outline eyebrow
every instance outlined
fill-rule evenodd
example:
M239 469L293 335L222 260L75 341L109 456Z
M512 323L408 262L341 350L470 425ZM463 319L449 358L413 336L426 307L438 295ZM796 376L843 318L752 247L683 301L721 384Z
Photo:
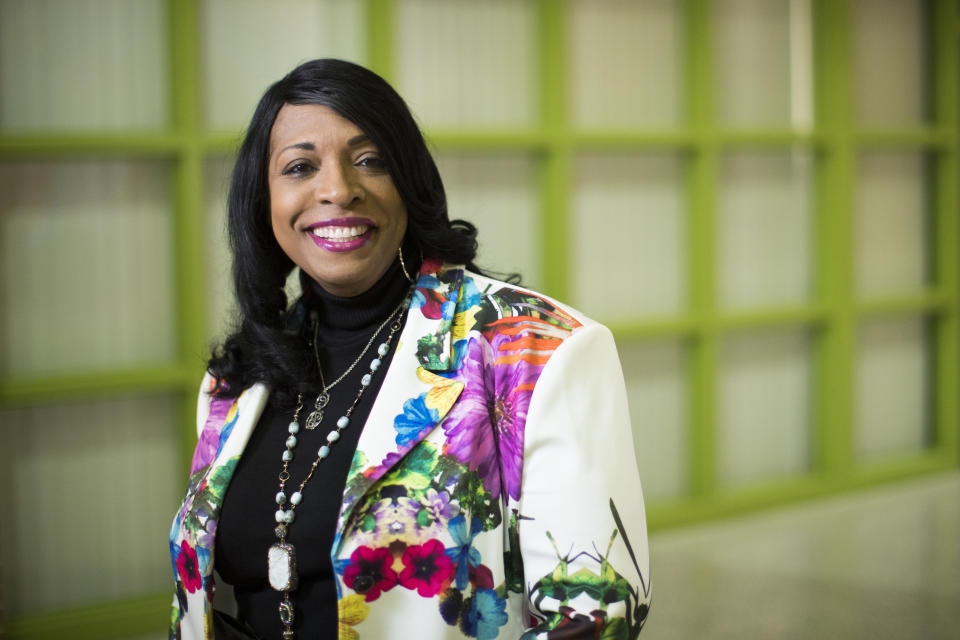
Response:
M314 151L316 148L312 142L305 141L289 145L280 150L278 154L289 149L298 149L310 151ZM354 146L369 141L369 136L365 134L360 134L355 136L347 141L347 146Z

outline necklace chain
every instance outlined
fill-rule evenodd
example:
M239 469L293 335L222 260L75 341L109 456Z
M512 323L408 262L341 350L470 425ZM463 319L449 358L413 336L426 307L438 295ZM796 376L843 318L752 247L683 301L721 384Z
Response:
M329 391L353 371L356 366L360 363L378 335L404 305L406 299L377 327L356 359L350 364L346 370L329 385L325 382L318 352L319 323L315 318L313 324L313 349L321 384L321 390L314 403L314 410L308 415L304 426L308 430L314 430L322 421L324 414L324 410L330 399Z
M297 488L289 497L289 508L283 508L287 504L286 485L290 479L289 466L298 442L299 416L303 408L303 393L298 394L297 405L290 423L282 457L282 469L278 475L279 489L275 499L278 508L275 514L276 526L274 531L279 541L268 549L268 579L271 587L282 592L279 612L283 630L281 636L284 640L291 640L296 637L293 630L294 608L289 593L296 589L298 580L295 549L286 539L288 530L295 518L295 509L302 499L302 493L321 461L327 457L333 444L340 439L340 433L350 425L351 417L364 392L370 385L374 374L382 366L382 358L388 354L392 340L401 327L400 312L409 305L412 295L411 291L376 329L359 355L341 376L329 385L325 384L317 350L318 322L314 323L313 346L321 382L321 391L314 404L315 408L305 419L305 429L312 430L323 420L323 410L329 400L329 390L346 377L360 362L383 329L389 324L389 333L377 349L377 355L370 363L370 371L362 377L360 387L347 411L337 420L336 425L326 436L326 442L320 448L306 475Z

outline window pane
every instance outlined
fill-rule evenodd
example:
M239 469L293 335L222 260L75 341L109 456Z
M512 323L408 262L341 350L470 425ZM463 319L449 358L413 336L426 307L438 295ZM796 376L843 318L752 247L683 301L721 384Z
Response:
M396 56L397 87L421 122L428 126L448 127L462 125L479 126L522 125L532 121L536 106L536 51L534 38L536 31L534 3L528 0L488 0L484 2L469 0L398 0L395 7L397 43Z
M236 310L231 268L231 259L226 224L227 199L230 177L234 161L234 157L219 157L207 161L205 167L205 198L206 226L205 249L207 321L208 338L222 337L230 326Z
M722 484L741 485L802 474L809 469L809 435L811 398L810 341L806 333L797 331L730 336L722 342L717 404L718 409L717 444L719 453L718 476Z
M860 123L869 126L918 124L928 119L929 86L928 63L925 52L930 43L925 31L927 19L927 3L922 0L856 0L852 7L852 40L855 116Z
M646 499L681 497L687 490L687 408L688 403L687 388L686 356L683 344L671 341L658 343L619 343L618 347L625 377L638 465Z
M724 307L741 307L804 302L809 297L811 277L811 156L799 151L794 153L740 153L727 156L722 165L718 199L717 223L718 297Z
M928 234L929 217L928 180L928 166L923 156L916 153L867 153L860 157L857 172L855 224L855 269L857 288L860 296L919 292L929 280L930 248Z
M18 375L95 369L169 361L174 357L174 301L172 283L173 259L167 165L157 162L71 162L33 162L0 164L0 307L0 373Z
M160 128L167 123L169 104L166 48L167 42L166 3L161 0L128 1L124 0L0 0L0 130L139 129Z
M274 0L267 2L256 0L204 0L201 12L201 50L204 78L205 117L209 127L216 129L234 129L246 126L260 97L268 87L301 62L321 57L333 57L364 62L366 45L363 17L363 3L350 0Z
M717 0L712 3L717 119L726 124L743 127L776 126L791 126L802 129L812 126L812 49L809 0Z
M178 402L166 395L0 411L0 503L5 517L0 518L0 547L5 613L12 616L66 608L167 591L173 583L166 539L183 486L179 473L177 437Z
M587 127L648 126L674 126L682 117L682 88L683 84L681 7L677 0L647 0L641 3L630 0L575 0L569 3L570 99L574 123Z
M527 156L488 156L441 154L438 161L447 193L450 219L462 218L474 223L478 229L479 249L477 263L483 268L498 272L520 273L525 287L537 288L541 285L539 227L535 162Z
M862 326L858 338L856 358L856 454L863 459L876 459L898 454L914 453L928 446L931 424L930 397L932 392L930 346L930 337L927 323L920 318L873 320Z
M685 300L684 234L685 214L682 161L678 155L624 155L612 156L584 155L576 161L572 199L573 231L571 238L573 253L571 281L576 306L591 315L608 320L634 320L644 315L673 313L680 310Z

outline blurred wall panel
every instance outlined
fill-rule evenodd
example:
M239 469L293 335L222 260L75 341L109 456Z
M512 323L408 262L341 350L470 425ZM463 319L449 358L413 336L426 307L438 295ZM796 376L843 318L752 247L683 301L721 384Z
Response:
M682 161L678 154L627 154L605 155L584 154L576 159L571 205L573 216L573 256L570 264L573 304L599 319L609 321L629 321L644 316L679 313L685 307L686 275L684 255L685 209Z
M688 470L687 453L689 444L687 407L689 406L687 360L685 345L678 341L660 341L656 342L620 342L618 347L626 382L637 460L645 496L648 500L679 498L689 489L687 481Z
M925 34L928 20L928 3L924 0L855 0L852 4L852 40L855 118L863 126L918 125L930 120L930 84L929 65L926 52L929 43Z
M717 407L718 480L723 485L759 484L805 473L809 468L811 434L810 430L812 397L811 380L811 345L807 332L794 330L737 334L727 337L722 343L720 359Z
M501 273L521 273L524 286L536 288L541 284L538 234L536 168L533 160L525 156L458 155L442 152L437 159L447 192L450 217L465 219L477 225L479 245L477 262L482 268Z
M363 3L350 0L274 0L268 3L257 0L203 0L201 14L204 111L207 126L213 129L235 129L245 127L253 113L257 102L267 88L298 64L315 58L332 57L347 59L362 64L365 58L366 40L363 22Z
M930 444L931 436L930 422L931 366L929 324L920 318L893 318L866 322L860 329L857 342L855 366L856 384L855 453L863 460L872 460L919 453Z
M396 86L422 124L428 127L495 127L531 125L537 105L535 2L528 0L397 0L395 8L396 20Z
M207 325L207 334L211 337L224 337L230 326L236 312L227 230L226 201L229 188L230 175L234 161L234 157L218 157L209 159L205 165L205 239Z
M862 155L859 159L855 185L854 238L854 261L857 291L861 297L920 292L929 281L930 242L929 235L930 214L928 165L923 154L911 152L870 152Z
M176 431L169 427L177 421L178 401L165 395L63 404L51 407L0 410L0 505L4 514L0 521L0 556L5 614L15 616L163 592L172 584L167 535L178 501L181 481Z
M569 61L569 86L572 121L582 128L638 127L674 127L683 117L683 78L682 3L678 0L574 0L568 3Z
M713 33L714 88L716 92L717 118L722 123L737 127L789 126L808 127L812 125L812 98L810 82L812 65L809 2L805 0L715 0L710 4Z
M769 307L786 304L802 304L809 299L812 279L812 158L806 153L772 152L740 152L723 157L717 205L717 288L720 305L724 307Z
M166 3L162 0L70 0L0 0L0 129L10 131L41 130L98 130L159 129L166 125L169 117Z
M76 161L0 163L0 300L4 311L0 349L0 373L7 375L45 374L171 362L175 351L171 229L167 165L151 161Z

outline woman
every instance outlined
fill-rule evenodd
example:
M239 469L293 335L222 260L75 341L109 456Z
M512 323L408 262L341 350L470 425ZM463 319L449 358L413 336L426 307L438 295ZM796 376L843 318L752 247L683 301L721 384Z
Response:
M635 638L645 619L650 596L645 525L620 368L610 331L572 309L541 295L482 275L473 263L477 231L468 222L449 221L442 182L420 132L403 101L385 81L366 69L335 59L304 63L268 89L258 105L235 164L228 205L234 281L242 321L210 361L198 402L198 442L187 493L170 532L176 586L170 637L353 638ZM214 569L219 583L232 585L235 619L213 607ZM291 269L298 268L304 295L289 307L282 288Z

